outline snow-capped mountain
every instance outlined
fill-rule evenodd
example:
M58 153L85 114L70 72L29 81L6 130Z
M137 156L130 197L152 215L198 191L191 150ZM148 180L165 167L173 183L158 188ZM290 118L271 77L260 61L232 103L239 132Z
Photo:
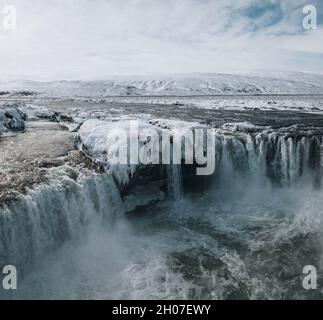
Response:
M33 91L43 95L72 97L77 96L95 97L114 96L176 96L213 95L254 94L323 94L323 75L289 72L270 72L260 75L206 74L191 74L167 76L158 76L114 77L107 80L93 81L61 81L49 82L25 81L4 81L0 82L0 92L26 91Z

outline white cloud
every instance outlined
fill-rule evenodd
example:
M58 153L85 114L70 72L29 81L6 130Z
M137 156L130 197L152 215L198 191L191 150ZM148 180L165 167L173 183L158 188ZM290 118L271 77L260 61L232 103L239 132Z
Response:
M322 40L322 29L306 33L302 32L302 6L308 3L303 0L266 0L135 0L32 0L11 0L17 6L18 16L18 29L9 33L0 30L1 49L0 54L1 78L84 79L106 78L112 75L124 74L202 72L236 72L267 68L323 72L323 66L318 65L317 55L323 55ZM269 7L264 10L264 2Z

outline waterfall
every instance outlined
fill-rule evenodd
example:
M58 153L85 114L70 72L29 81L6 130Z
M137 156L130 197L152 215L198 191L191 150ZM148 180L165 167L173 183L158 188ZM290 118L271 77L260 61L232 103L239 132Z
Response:
M172 164L174 165L166 165L167 176L168 190L169 195L175 200L180 200L182 197L182 170L181 165L176 165Z
M48 185L40 185L28 191L26 195L21 195L14 201L0 206L0 264L9 263L19 266L24 266L33 262L39 256L62 245L66 240L81 236L91 224L97 222L111 224L118 213L123 211L120 193L111 174L84 174L75 169L62 169L54 168L51 173L55 176ZM292 135L284 133L262 132L257 134L243 133L217 135L216 153L217 163L216 174L220 173L229 188L238 176L267 178L276 185L285 186L296 184L303 177L309 177L316 183L321 181L321 143L318 137L306 135ZM166 166L168 193L175 201L181 199L183 194L182 169L181 165L173 164ZM63 171L58 175L57 170Z
M286 186L294 184L304 176L312 176L315 180L320 179L320 168L321 156L320 151L321 147L320 138L313 136L292 136L287 134L269 133L270 134L262 133L254 136L250 134L224 135L218 137L221 142L223 148L218 148L221 153L221 160L219 164L219 171L223 177L227 176L231 178L238 175L248 176L252 176L260 178L267 178L274 183L282 186Z
M20 195L18 199L0 207L0 264L12 264L23 269L34 261L39 256L62 245L66 240L81 236L91 224L96 222L111 224L118 213L122 212L122 206L119 192L112 177L107 174L92 174L77 178L67 175L63 175L55 183L39 186L24 195Z
M218 186L225 185L225 188L229 188L238 181L242 181L245 183L251 182L264 186L270 183L274 186L279 186L281 187L299 185L302 183L312 183L316 186L319 186L321 182L321 142L318 136L307 134L294 134L277 131L263 131L259 133L225 133L216 131L215 174L209 181L216 181ZM186 175L191 175L191 171L183 166L173 164L166 166L168 188L168 192L171 197L176 200L181 199L183 191L182 180L182 174L184 177L184 182L193 180L188 180ZM191 183L205 183L201 179Z

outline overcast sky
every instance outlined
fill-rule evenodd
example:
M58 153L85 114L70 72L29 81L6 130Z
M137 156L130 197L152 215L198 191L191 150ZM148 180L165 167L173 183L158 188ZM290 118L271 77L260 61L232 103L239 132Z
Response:
M323 0L138 0L8 0L4 2L0 0L1 10L6 3L16 5L18 22L17 29L9 32L0 27L0 79L36 79L40 80L63 79L102 79L117 75L134 75L152 73L224 72L229 73L249 72L258 69L268 69L306 71L323 74L323 26L319 25L318 30L304 31L302 25L303 16L302 9L306 4L315 4L319 13L318 22L323 24Z

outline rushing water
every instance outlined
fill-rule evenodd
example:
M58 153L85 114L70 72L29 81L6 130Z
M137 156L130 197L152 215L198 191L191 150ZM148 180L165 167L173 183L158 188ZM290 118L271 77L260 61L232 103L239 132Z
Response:
M273 133L254 135L244 134L219 136L217 140L217 173L210 177L191 177L184 166L170 166L167 170L168 192L170 196L153 207L142 208L141 215L123 216L119 193L112 178L108 175L95 175L76 180L64 174L64 183L38 189L9 206L2 208L0 214L1 246L1 261L8 261L24 268L24 274L18 283L19 290L10 294L9 298L154 299L268 299L323 298L321 291L307 292L302 287L302 270L305 265L314 265L323 273L322 258L322 214L323 200L320 182L320 139L315 137L283 135Z
M167 178L168 192L171 197L176 201L181 199L182 197L182 170L181 165L168 165L166 170L167 172Z
M18 200L0 208L0 245L1 251L0 262L13 264L22 270L49 250L53 250L69 239L74 239L81 236L90 224L98 222L111 225L122 208L121 201L118 190L110 175L94 175L77 177L77 172L70 168L63 170L57 170L53 172L53 182L48 186L40 186L25 196L21 196Z

